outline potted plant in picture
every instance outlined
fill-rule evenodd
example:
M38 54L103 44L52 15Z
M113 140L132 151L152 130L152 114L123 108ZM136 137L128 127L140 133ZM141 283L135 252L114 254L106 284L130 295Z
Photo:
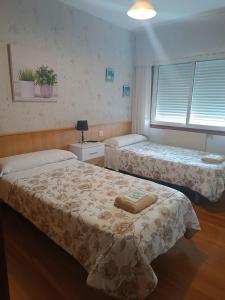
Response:
M35 94L35 76L34 72L30 69L21 69L18 74L18 78L20 82L20 91L21 97L26 98L34 98Z
M42 65L41 67L37 69L35 75L36 79L36 83L40 86L40 93L41 97L46 98L51 98L53 95L53 86L57 84L57 74L53 71L55 70L51 69L47 66Z

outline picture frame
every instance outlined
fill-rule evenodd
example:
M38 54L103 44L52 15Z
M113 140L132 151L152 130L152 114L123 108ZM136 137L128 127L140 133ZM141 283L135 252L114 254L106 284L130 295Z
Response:
M51 52L45 50L37 49L33 48L32 46L14 45L7 44L8 63L9 63L10 80L12 99L13 102L57 102L59 98L58 87L59 86L57 78L58 74L58 61L51 57ZM42 84L41 80L46 79L47 75L49 82L43 83ZM39 76L37 78L37 72Z
M113 82L115 77L115 73L113 68L109 67L107 68L106 69L105 80L109 82Z
M124 84L123 87L123 97L130 97L131 93L131 88L129 84Z

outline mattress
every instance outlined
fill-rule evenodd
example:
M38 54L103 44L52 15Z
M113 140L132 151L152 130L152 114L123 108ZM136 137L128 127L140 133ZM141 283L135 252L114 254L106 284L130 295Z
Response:
M178 185L187 187L207 198L209 201L214 202L218 201L222 195L225 189L225 162L218 164L207 164L200 159L208 153L198 151L164 145L156 144L149 142L141 142L119 148L114 148L106 147L105 158L105 166L111 169L124 171L135 175L142 176L147 178L159 180Z
M197 217L189 200L180 192L157 184L107 170L72 159L71 160L4 175L0 180L0 198L30 221L40 230L78 260L88 273L87 284L101 290L110 295L124 299L142 299L150 294L157 284L157 277L151 266L151 262L160 255L166 252L183 236L189 238L200 229ZM114 206L115 197L122 194L126 195L137 190L158 194L158 201L135 216Z

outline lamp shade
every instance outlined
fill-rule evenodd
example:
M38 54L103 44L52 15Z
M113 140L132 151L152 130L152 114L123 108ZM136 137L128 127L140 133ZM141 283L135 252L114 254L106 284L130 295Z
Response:
M156 16L156 11L153 6L149 1L145 0L138 0L130 9L127 13L127 15L131 18L139 20L147 20L152 18Z
M76 129L79 131L88 131L88 121L86 120L80 120L78 121L77 122Z

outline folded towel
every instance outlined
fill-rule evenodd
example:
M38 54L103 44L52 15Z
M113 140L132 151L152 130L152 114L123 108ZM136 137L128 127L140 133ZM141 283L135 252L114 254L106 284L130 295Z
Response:
M114 205L119 208L134 214L136 214L156 202L158 197L156 195L152 194L148 194L141 192L137 191L139 192L135 192L128 196L118 196L115 200Z
M206 163L216 164L219 163L223 163L225 160L225 156L222 155L210 154L208 155L207 155L203 157L202 156L202 161Z

